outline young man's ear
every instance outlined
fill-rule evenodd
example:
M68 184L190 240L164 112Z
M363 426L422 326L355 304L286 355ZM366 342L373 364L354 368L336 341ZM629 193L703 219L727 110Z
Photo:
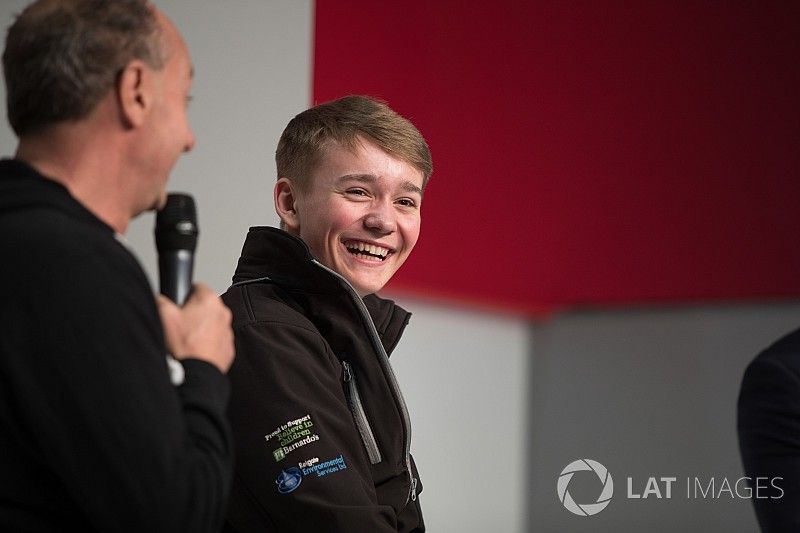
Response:
M120 117L124 125L129 128L136 128L143 124L152 105L153 91L153 71L142 60L132 60L119 74L115 88L120 111Z
M279 178L274 188L274 200L276 212L282 221L281 228L291 233L295 233L299 232L300 224L296 208L296 187L290 179L283 177Z

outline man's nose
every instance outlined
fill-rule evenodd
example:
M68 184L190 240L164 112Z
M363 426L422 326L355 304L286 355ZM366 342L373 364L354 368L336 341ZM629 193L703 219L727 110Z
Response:
M369 212L364 219L364 224L369 229L384 234L390 234L397 230L397 224L393 207L390 202L380 202L373 205Z

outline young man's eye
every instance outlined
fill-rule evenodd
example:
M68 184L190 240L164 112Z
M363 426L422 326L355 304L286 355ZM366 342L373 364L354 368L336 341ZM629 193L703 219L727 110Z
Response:
M413 200L408 198L402 198L397 201L397 203L405 207L416 207L417 203Z

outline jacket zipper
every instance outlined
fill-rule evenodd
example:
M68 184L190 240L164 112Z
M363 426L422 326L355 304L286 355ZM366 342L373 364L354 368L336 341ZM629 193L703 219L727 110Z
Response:
M346 287L360 312L363 320L367 327L372 345L378 356L378 360L387 379L400 411L406 434L405 443L404 457L410 483L410 489L405 503L416 500L417 481L413 474L410 458L411 434L411 427L409 413L387 354L381 342L373 321L364 303L347 280L339 274L316 260L312 258L312 262L341 281L344 287Z
M344 380L348 389L348 397L349 405L359 432L368 454L371 464L377 464L381 462L382 458L373 432L368 421L359 392L355 376L350 365L347 361L342 361L344 373Z

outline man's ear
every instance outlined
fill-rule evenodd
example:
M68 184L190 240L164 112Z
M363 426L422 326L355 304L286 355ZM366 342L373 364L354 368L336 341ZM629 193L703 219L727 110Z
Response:
M283 177L279 178L274 188L274 201L276 211L282 222L282 228L291 233L299 233L300 228L300 224L296 206L297 197L297 193L295 185L290 179Z
M117 99L119 103L120 117L126 127L135 128L143 124L152 106L153 92L153 71L142 60L133 60L124 68L118 77L116 87Z

